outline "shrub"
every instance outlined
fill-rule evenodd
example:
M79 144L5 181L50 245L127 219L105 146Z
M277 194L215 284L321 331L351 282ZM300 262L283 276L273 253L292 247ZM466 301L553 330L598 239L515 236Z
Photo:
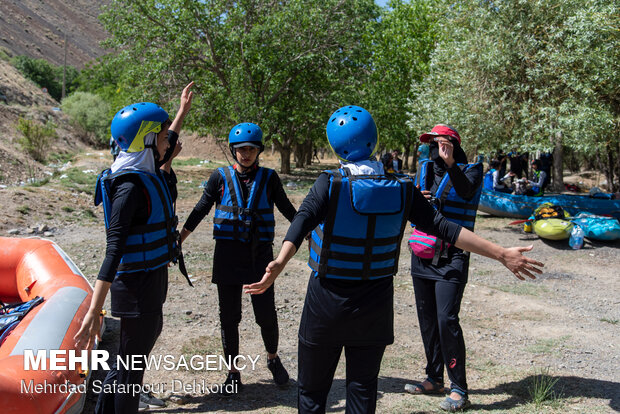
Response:
M18 120L17 129L24 135L18 141L22 148L36 160L40 162L45 162L46 154L50 144L50 139L57 138L56 129L56 125L52 122L48 122L44 125L41 125L31 120L20 118Z
M54 65L43 59L36 59L21 55L11 58L11 63L26 77L42 88L47 88L48 92L55 100L60 101L62 93L62 89L63 67ZM74 67L66 66L65 86L67 94L77 86L77 80L79 73Z
M98 142L104 143L108 143L108 132L110 105L99 96L88 92L75 92L62 101L62 109L71 119L72 124L80 128L88 134L92 134Z

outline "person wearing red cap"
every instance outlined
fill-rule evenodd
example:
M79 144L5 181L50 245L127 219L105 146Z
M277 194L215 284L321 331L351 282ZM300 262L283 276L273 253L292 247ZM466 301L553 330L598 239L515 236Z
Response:
M427 378L418 384L406 384L405 391L415 394L444 393L444 365L451 383L450 394L440 405L443 410L453 411L465 409L469 405L465 366L466 351L458 314L468 275L469 253L453 245L440 241L433 246L434 251L432 257L418 257L416 250L412 248L411 270L418 316L427 362L426 370ZM430 132L420 135L420 141L430 145L430 159L422 161L416 179L416 184L427 199L447 219L473 231L478 201L480 196L483 170L480 163L468 164L466 155L461 147L461 137L455 128L439 123Z

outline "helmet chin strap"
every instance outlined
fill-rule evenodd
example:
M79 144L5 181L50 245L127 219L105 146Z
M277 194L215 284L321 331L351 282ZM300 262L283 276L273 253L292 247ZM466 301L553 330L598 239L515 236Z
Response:
M147 144L144 149L149 148L153 150L153 155L156 163L157 161L158 163L160 156L160 155L156 145L152 144Z

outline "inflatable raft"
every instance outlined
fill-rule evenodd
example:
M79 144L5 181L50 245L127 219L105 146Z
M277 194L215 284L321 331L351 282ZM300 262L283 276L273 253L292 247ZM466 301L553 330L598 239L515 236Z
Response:
M503 193L483 189L478 209L483 212L496 216L518 218L529 218L540 204L548 202L560 206L571 215L575 215L582 211L598 215L606 215L620 218L620 199L610 200L578 195L567 195L561 194L536 197Z
M537 208L534 212L533 227L534 231L539 237L550 240L563 240L569 238L574 225L570 220L566 211L559 207L550 203L544 203Z
M617 218L609 217L605 217L584 213L580 213L572 219L573 223L580 226L584 231L586 237L593 240L612 241L620 239L620 223Z
M92 287L69 257L53 242L40 239L25 239L0 237L0 299L4 304L27 302L39 297L43 301L32 307L14 327L3 335L3 341L0 345L0 412L7 414L52 414L81 413L86 394L78 391L80 387L84 389L88 377L77 365L77 369L50 369L49 359L46 369L25 369L24 353L33 350L35 354L41 350L49 351L74 349L74 338L88 309L93 292ZM31 384L49 384L48 390L60 384L66 386L53 388L57 392L32 392Z

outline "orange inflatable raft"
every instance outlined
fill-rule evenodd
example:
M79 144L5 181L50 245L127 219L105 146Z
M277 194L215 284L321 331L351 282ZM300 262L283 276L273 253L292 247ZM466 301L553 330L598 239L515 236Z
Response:
M54 243L48 240L10 238L0 237L0 299L4 303L26 302L37 297L43 298L43 302L32 308L4 339L0 346L0 413L43 414L80 413L84 405L86 387L88 379L80 369L80 364L74 369L52 369L48 359L46 369L25 369L24 352L45 350L49 358L49 350L74 350L74 338L88 309L93 291L91 286L71 259ZM31 385L45 384L48 388L35 392Z

